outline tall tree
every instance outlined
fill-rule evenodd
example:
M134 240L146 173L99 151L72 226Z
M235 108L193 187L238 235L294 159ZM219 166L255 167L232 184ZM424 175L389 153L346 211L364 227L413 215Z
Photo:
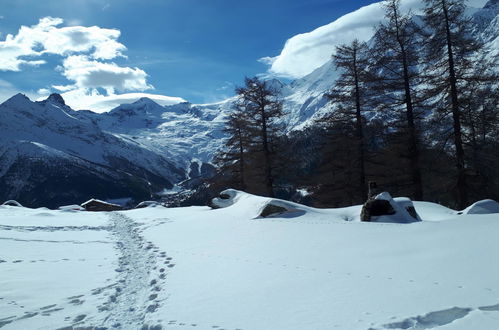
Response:
M462 107L460 101L467 78L473 66L473 57L481 46L472 35L472 24L470 18L466 17L464 0L424 0L425 5L424 14L424 20L431 33L426 52L430 64L429 71L429 93L435 101L435 106L443 112L449 113L452 117L453 138L457 175L456 189L457 193L457 207L464 208L468 202L466 177L465 156L463 145L462 114Z
M275 177L273 171L274 160L272 146L273 139L279 130L277 120L283 116L282 103L279 98L279 93L266 82L256 78L245 78L245 86L237 88L236 92L239 98L237 107L244 112L249 124L247 129L251 130L252 136L252 144L262 156L264 185L266 195L274 198L274 185Z
M461 118L463 130L463 141L469 175L473 175L473 180L468 181L469 191L474 199L495 198L499 194L498 185L499 180L495 179L498 175L497 164L499 160L499 152L497 148L499 139L499 104L497 96L499 91L498 75L490 72L492 68L497 68L497 63L492 63L481 57L476 63L473 79L468 80L463 95L460 100L462 107L462 114Z
M419 26L414 23L410 14L403 15L400 10L400 0L387 0L384 2L386 23L380 24L377 28L372 49L373 64L371 70L373 72L372 81L382 108L395 113L403 112L402 121L405 127L401 130L406 137L404 143L406 156L409 160L409 170L411 174L412 197L417 200L422 200L423 191L419 155L420 144L417 123L417 112L418 100L416 94L417 85L422 82L419 68L421 61L419 54L421 50L421 35Z
M334 122L353 122L355 126L355 138L357 146L358 190L360 192L359 201L363 202L367 196L366 169L366 143L364 133L364 115L367 96L367 82L368 73L367 69L369 61L368 48L366 44L355 39L352 43L338 46L333 56L333 60L336 67L341 73L332 89L326 96L336 105L336 110L327 120Z
M231 186L243 190L247 189L246 179L247 155L251 146L249 123L244 112L236 108L234 112L229 115L225 126L224 131L228 136L223 148L215 157L214 161L218 166L219 172L224 174L225 180Z

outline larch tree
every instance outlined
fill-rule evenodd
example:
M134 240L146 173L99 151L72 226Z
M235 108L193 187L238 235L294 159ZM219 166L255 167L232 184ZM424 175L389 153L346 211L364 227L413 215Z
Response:
M368 75L369 54L367 44L354 39L353 43L337 46L333 59L335 66L341 73L330 92L326 95L334 105L336 109L331 115L323 119L333 124L352 122L355 128L354 141L357 151L350 157L355 157L357 172L357 184L354 184L359 192L357 201L362 202L367 198L366 159L366 144L364 130L364 124L365 120L364 116L368 95L368 87L367 89Z
M225 127L223 131L228 135L228 139L225 142L224 146L215 157L214 161L218 166L219 173L224 177L228 184L235 188L245 191L247 188L246 179L247 158L251 145L249 124L244 112L240 109L236 108L234 112L229 115Z
M421 40L420 28L414 23L410 14L402 14L400 8L400 0L386 0L384 4L386 22L380 24L377 28L371 51L372 57L372 65L370 69L373 74L371 86L376 92L380 110L384 110L395 114L396 123L391 123L391 126L401 126L400 131L402 132L405 158L409 160L409 169L412 192L412 197L417 200L423 200L423 189L419 156L420 150L420 141L417 122L417 108L420 101L416 94L417 87L422 81L420 70L421 60L420 54L422 45Z
M247 129L251 136L251 143L254 153L261 155L261 164L263 175L263 179L264 193L270 197L274 197L274 191L275 177L273 168L275 164L273 148L273 142L275 138L280 132L280 127L276 121L283 116L282 103L279 97L279 93L266 82L255 77L245 79L245 86L237 88L236 92L239 98L237 106L243 112L248 124ZM259 167L259 161L254 161L252 166Z
M466 83L473 73L473 59L481 47L472 33L473 26L470 18L465 15L465 5L464 0L424 0L425 5L424 12L424 20L430 33L427 45L426 54L429 65L426 70L428 75L428 94L433 100L435 109L451 117L453 142L457 175L456 186L457 198L457 207L464 208L468 202L465 156L463 140L462 114L463 110L462 97L466 88Z

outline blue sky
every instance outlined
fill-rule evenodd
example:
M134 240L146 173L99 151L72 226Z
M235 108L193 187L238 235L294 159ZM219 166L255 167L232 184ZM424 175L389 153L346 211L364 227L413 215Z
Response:
M382 15L381 11L371 9L329 28L327 39L321 27L354 10L376 2L372 0L256 0L248 1L226 0L1 0L0 5L0 97L2 102L12 91L24 92L33 98L51 92L73 92L73 97L95 95L134 93L148 93L179 97L194 103L214 102L233 95L235 85L241 84L245 76L266 73L282 77L297 78L307 73L329 57L334 42L340 42L343 35L369 34L357 28L360 20L371 27ZM314 60L309 49L311 40L313 45L328 46L321 51L321 58ZM57 41L70 34L71 45L59 45ZM17 35L21 26L30 27L22 37ZM5 42L8 34L15 38L9 43ZM25 40L31 38L31 46L27 48ZM105 55L96 53L110 49ZM422 2L418 0L403 0L407 2ZM299 35L314 30L311 35ZM43 24L38 20L49 17ZM77 47L87 47L83 52ZM65 27L74 27L67 32ZM117 79L116 85L110 80ZM108 85L99 87L99 83Z
M242 83L244 76L252 76L266 71L268 66L258 61L262 57L278 55L287 39L297 34L307 32L333 21L340 16L375 1L369 0L354 1L348 0L256 0L249 1L227 0L37 0L1 0L0 5L0 41L4 41L7 34L16 35L21 25L28 26L36 25L41 17L63 18L64 22L59 27L70 25L87 27L92 26L119 30L122 35L116 40L128 48L123 53L127 58L116 58L111 61L123 66L139 68L147 73L147 83L155 87L152 93L180 97L195 103L217 101L233 94L234 84ZM66 85L69 81L55 69L64 58L58 55L45 55L41 57L47 63L36 66L22 66L20 72L0 71L0 79L19 91L30 92L46 89L53 85Z

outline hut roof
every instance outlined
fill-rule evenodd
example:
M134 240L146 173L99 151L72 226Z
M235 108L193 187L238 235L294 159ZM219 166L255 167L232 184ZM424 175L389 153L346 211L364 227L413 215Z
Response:
M93 199L93 198L81 204L82 207L85 207L87 205L94 204L109 205L107 206L120 207L121 209L121 206L119 205L107 202L97 199Z

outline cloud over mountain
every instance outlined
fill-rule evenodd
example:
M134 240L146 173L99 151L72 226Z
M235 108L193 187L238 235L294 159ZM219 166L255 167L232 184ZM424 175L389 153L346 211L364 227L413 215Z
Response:
M74 88L103 88L107 90L111 93L115 91L141 91L154 88L147 83L146 79L147 75L146 72L138 68L122 67L114 63L106 63L90 59L88 56L80 55L74 55L66 58L63 62L61 69L63 75L69 80L74 81Z
M269 66L268 74L275 76L291 78L300 78L310 73L327 62L338 45L351 42L356 38L362 41L367 41L373 36L376 25L382 21L384 14L382 2L378 2L361 8L355 11L345 15L326 25L319 27L312 31L296 35L287 40L280 54L274 57L264 57L259 60ZM420 13L424 5L423 1L417 0L401 0L401 6L404 11L410 10L414 13ZM474 7L481 8L488 0L470 0L467 5Z
M0 71L22 71L29 66L49 65L47 55L58 55L62 63L54 68L69 81L66 85L45 86L39 89L40 96L44 96L52 91L62 92L70 105L78 109L94 107L101 111L108 110L115 106L115 100L131 100L132 102L141 97L148 97L169 104L180 102L184 99L159 95L141 93L121 94L115 93L139 92L155 88L147 82L147 74L142 68L122 66L109 60L125 57L126 46L118 41L121 33L118 29L110 29L93 26L88 27L79 25L63 26L64 20L60 18L44 17L34 26L21 26L16 35L8 34L4 41L0 41Z
M57 27L65 22L60 18L45 17L40 19L37 25L29 26L21 26L16 35L8 34L5 41L0 41L0 70L9 71L20 71L23 65L40 65L46 62L42 59L34 59L47 54L52 54L64 56L77 53L88 53L92 58L105 60L122 56L127 47L117 41L120 34L120 30L102 28L95 26L89 27L79 26ZM30 60L25 58L30 56Z

